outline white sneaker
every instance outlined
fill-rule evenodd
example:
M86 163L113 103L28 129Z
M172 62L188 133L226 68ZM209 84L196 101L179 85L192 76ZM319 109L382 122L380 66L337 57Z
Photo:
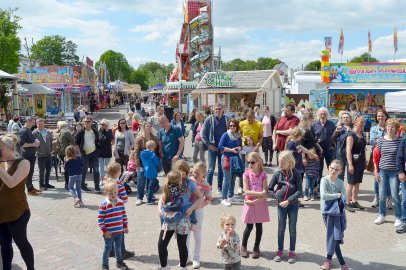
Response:
M242 195L243 193L243 189L242 188L238 188L237 195Z
M382 224L386 221L384 216L381 215L380 214L374 222L377 226L378 225Z
M315 197L313 196L311 196L310 201L315 201Z
M304 201L308 201L309 199L309 197L308 196L304 196Z
M193 265L192 263L193 269L198 269L202 266L201 265L199 261L193 261Z
M394 225L396 227L398 227L402 225L403 223L403 221L401 219L397 218L396 219Z
M227 199L223 199L222 201L221 199L221 204L225 206L230 207L231 205L231 204Z
M137 199L135 204L138 206L140 206L142 204L142 200L138 199Z

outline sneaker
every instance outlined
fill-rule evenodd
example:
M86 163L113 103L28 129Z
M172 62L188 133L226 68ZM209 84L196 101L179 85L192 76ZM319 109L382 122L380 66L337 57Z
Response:
M315 201L315 197L313 196L311 196L310 201Z
M95 193L98 194L102 193L101 192L100 188L98 187L95 188Z
M353 203L356 207L357 208L361 210L364 210L366 208L364 207L357 202L359 201L357 201Z
M84 206L84 204L82 200L79 200L79 206Z
M345 209L350 212L355 212L355 208L354 210L352 203L348 203L350 204L346 204Z
M382 224L386 221L384 216L380 215L378 215L377 219L373 222L377 225L378 225Z
M351 268L346 264L342 265L341 266L341 270L351 270Z
M378 196L375 196L373 202L371 204L372 209L373 208L377 208L379 205L379 200Z
M404 224L402 220L400 218L396 218L394 224L395 227L398 227L402 225L403 224Z
M226 199L222 199L221 202L222 205L229 207L231 206L231 203Z
M88 188L86 187L88 186L82 186L81 189L85 192L90 192L92 191Z
M241 257L246 258L250 257L249 256L248 252L246 247L242 246L241 245L240 253Z
M103 186L104 185L104 181L102 180L100 180L99 185L99 186Z
M34 192L41 193L42 193L42 190L39 190L35 188L32 189L36 191Z
M135 204L138 206L140 206L142 204L142 200L138 199L137 199Z
M236 203L241 201L239 200L235 197L230 197L232 198L228 198L228 202L231 203Z
M252 254L252 258L255 259L259 258L260 256L260 248L258 247L254 247Z
M294 251L290 251L288 257L288 263L292 264L296 262L296 257L297 257L295 252Z
M153 201L151 202L147 202L146 205L153 205L157 204Z
M101 269L104 270L109 270L109 266L107 265L102 265Z
M309 199L309 197L305 196L304 196L304 201L308 201Z
M47 190L47 187L45 185L41 185L39 186L40 190Z
M192 265L193 269L199 269L201 266L200 261L193 261Z
M397 233L401 234L406 232L406 223L403 222L403 224L395 228L397 229L395 229L396 233Z
M48 183L49 184L45 184L45 187L48 188L54 189L56 187L52 185Z
M276 252L276 256L274 257L274 261L276 262L280 262L282 261L283 251L279 250Z
M326 270L330 270L332 267L332 261L328 259L326 259L323 264L323 265L320 266L321 269Z
M135 253L131 251L125 250L122 252L122 256L123 260L130 258L135 256Z
M77 198L75 198L74 201L74 206L78 206L80 202L81 201Z
M116 266L118 269L124 270L128 270L128 266L122 261L117 261Z
M240 186L240 188L238 188L237 195L242 195L243 194L243 190Z

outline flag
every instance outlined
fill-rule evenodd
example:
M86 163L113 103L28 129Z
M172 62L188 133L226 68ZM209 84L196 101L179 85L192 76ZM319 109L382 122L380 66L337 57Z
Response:
M372 44L370 30L369 28L368 37L368 52L371 53L372 51Z
M332 42L332 37L324 37L325 44L325 48L331 52Z
M93 67L93 61L88 57L86 57L86 62L88 66Z
M342 30L341 28L341 32L339 40L338 54L342 54L341 55L343 54L344 44L344 35Z
M394 31L393 40L395 53L397 52L398 48L398 41L397 30L395 26Z

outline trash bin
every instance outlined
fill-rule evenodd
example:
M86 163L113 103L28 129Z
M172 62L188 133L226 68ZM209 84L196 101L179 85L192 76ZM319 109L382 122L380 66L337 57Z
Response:
M168 119L170 122L173 118L174 114L174 107L170 107L166 106L164 108L164 113L165 115Z

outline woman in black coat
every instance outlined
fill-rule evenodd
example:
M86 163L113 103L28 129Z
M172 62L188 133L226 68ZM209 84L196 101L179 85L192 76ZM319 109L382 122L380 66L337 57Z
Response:
M108 164L109 164L112 157L112 142L113 136L112 131L109 127L109 121L105 119L100 120L99 138L100 152L99 159L99 163L100 181L102 182L104 178L106 175L106 170L105 170Z

